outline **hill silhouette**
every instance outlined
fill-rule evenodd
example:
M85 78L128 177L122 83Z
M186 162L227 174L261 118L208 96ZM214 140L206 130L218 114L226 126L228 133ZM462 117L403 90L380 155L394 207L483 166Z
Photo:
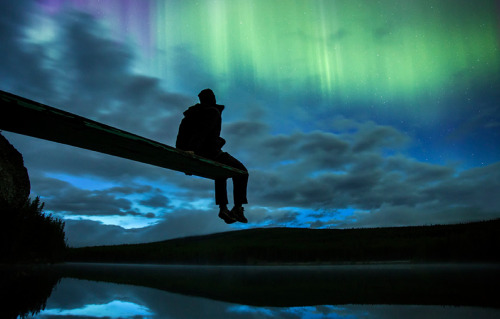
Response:
M417 262L499 262L500 240L500 219L495 220L452 225L445 225L352 229L312 229L290 228L261 228L227 232L201 236L196 236L143 244L86 247L68 249L67 261L139 263L245 265L274 264L294 264L311 263L315 264L400 261Z

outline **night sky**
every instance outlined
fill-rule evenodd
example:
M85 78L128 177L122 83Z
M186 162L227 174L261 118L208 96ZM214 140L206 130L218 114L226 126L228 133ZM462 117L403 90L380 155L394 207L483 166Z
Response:
M222 136L228 141L224 149L244 163L250 171L248 216L249 224L227 225L217 217L212 181L132 161L6 132L1 132L23 155L32 183L32 197L40 196L47 212L65 220L68 243L73 246L145 242L245 228L274 227L343 228L443 224L500 218L500 6L495 0L378 0L284 1L254 0L200 1L108 0L104 1L66 0L0 0L0 89L173 146L183 110L198 102L197 94L204 88L213 88L219 104L224 104Z

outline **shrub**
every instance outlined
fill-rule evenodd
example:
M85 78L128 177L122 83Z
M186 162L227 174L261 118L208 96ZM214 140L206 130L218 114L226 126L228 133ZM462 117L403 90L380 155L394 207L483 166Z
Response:
M64 227L64 222L61 220L43 212L44 205L37 196L34 200L28 199L22 208L15 209L4 204L0 204L0 211L2 222L0 227L0 261L5 262L53 262L62 261L67 246L65 238Z

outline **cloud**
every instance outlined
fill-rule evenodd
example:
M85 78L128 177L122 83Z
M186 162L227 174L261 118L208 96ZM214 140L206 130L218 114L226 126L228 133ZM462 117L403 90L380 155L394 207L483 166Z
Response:
M161 87L159 79L139 74L133 72L134 55L131 48L110 38L108 30L90 15L75 11L64 11L54 16L42 18L36 14L35 8L30 1L21 1L1 6L9 13L0 15L0 38L9 50L0 62L0 78L2 78L2 89L96 120L155 139L170 142L174 139L177 126L184 108L193 100L181 94L169 92ZM40 40L32 36L28 36L30 28L42 29L47 23L52 27L53 37L49 40Z
M126 192L123 188L111 188L104 190L87 190L76 187L67 182L56 179L48 178L37 178L37 191L42 194L47 205L47 209L67 215L86 215L90 216L113 215L134 215L138 213L132 210L132 202L120 196L129 193L141 193L140 189L129 188Z
M100 222L87 220L65 220L65 230L69 245L73 247L90 246L106 244L138 243L160 241L174 238L213 233L227 231L232 229L217 217L217 211L179 210L165 215L164 220L151 226L141 228L127 229L119 226L111 225L105 225Z
M171 93L160 87L160 79L139 74L135 74L132 70L134 57L130 49L123 44L109 39L95 19L88 15L81 13L73 13L63 19L61 35L57 40L61 49L60 63L55 66L70 71L65 81L70 90L61 94L67 98L60 104L69 106L68 110L117 127L151 138L169 142L173 141L182 111L192 100L187 97L177 93Z
M376 149L387 147L391 149L397 148L401 145L403 145L409 140L406 136L392 127L384 126L374 125L368 125L361 130L359 132L356 136L356 140L352 150L355 152L363 152L371 150L378 150Z
M150 207L155 208L161 208L168 207L169 205L170 200L165 196L160 194L155 194L146 199L139 202L141 205Z
M275 156L259 153L250 163L257 168L250 171L251 177L250 190L251 204L248 214L254 225L269 226L350 227L414 225L455 222L493 218L498 215L500 207L493 194L498 187L498 164L462 171L455 167L423 163L399 154L384 157L384 148L397 148L407 142L407 138L396 130L368 123L364 125L359 123L357 129L337 134L315 132L276 136L262 133L245 139L249 145L274 145L279 148ZM215 217L215 211L184 212L176 210L165 216L165 220L156 225L145 228L134 234L124 230L115 235L123 240L151 241L191 234L207 233L229 229ZM212 201L212 182L196 178L180 178L176 184L178 197L190 201L202 198ZM111 188L105 191L93 192L95 202L88 201L89 207L99 207L108 200L114 200L113 207L120 207L120 201L109 194L124 193L126 189ZM140 203L144 205L154 207L169 206L169 198L156 190ZM357 147L360 141L365 141L369 131L384 133L371 138L375 146ZM73 200L85 200L91 196L79 190ZM299 160L295 155L297 150L308 150ZM130 187L129 193L140 193L140 188ZM350 214L341 213L338 209L352 209ZM315 213L301 213L312 209ZM386 135L392 133L395 139ZM385 141L379 143L376 137ZM225 131L231 135L232 129ZM282 207L292 207L283 211ZM116 233L116 228L110 228ZM256 127L263 127L257 123Z
M314 226L328 225L324 220L338 209L350 209L361 212L361 217L367 211L371 212L370 223L365 217L366 225L404 225L404 221L410 224L426 224L434 222L458 222L462 220L476 220L487 217L494 218L500 211L492 190L498 189L497 164L461 171L458 166L425 163L409 157L401 152L411 143L410 137L393 127L380 125L370 122L358 122L339 118L336 134L316 131L295 133L288 135L271 135L264 124L256 123L255 135L250 134L252 122L232 123L225 128L224 132L229 135L228 140L242 138L241 148L249 148L242 151L255 169L250 171L250 194L257 198L258 204L276 209L283 207L295 207L297 211L311 208L322 211L324 216L316 220ZM330 225L346 225L344 216ZM351 225L362 224L360 217L350 220ZM290 223L290 219L282 223L276 215L275 226ZM256 150L253 155L248 149ZM304 216L294 215L298 219Z
M19 1L2 1L2 14L0 14L0 42L5 49L0 62L0 77L2 80L2 90L8 89L15 92L23 92L26 87L30 88L30 94L41 96L51 95L53 82L48 69L44 68L43 59L47 56L47 52L43 46L26 41L26 31L24 27L29 24L33 15L33 10L32 1L21 0Z

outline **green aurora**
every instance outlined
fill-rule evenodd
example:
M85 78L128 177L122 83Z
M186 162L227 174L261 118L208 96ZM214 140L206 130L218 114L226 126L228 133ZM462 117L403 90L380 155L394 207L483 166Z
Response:
M500 66L498 24L495 1L461 1L453 0L395 1L391 0L375 1L351 0L329 1L251 1L173 1L157 2L156 45L166 51L175 47L187 48L196 55L202 65L222 83L219 90L244 78L257 85L281 92L292 90L311 90L325 99L336 99L344 102L357 101L411 100L421 95L440 96L459 84L464 90L475 80L487 78L492 71L497 72ZM175 83L175 60L155 58L157 71L171 83Z

